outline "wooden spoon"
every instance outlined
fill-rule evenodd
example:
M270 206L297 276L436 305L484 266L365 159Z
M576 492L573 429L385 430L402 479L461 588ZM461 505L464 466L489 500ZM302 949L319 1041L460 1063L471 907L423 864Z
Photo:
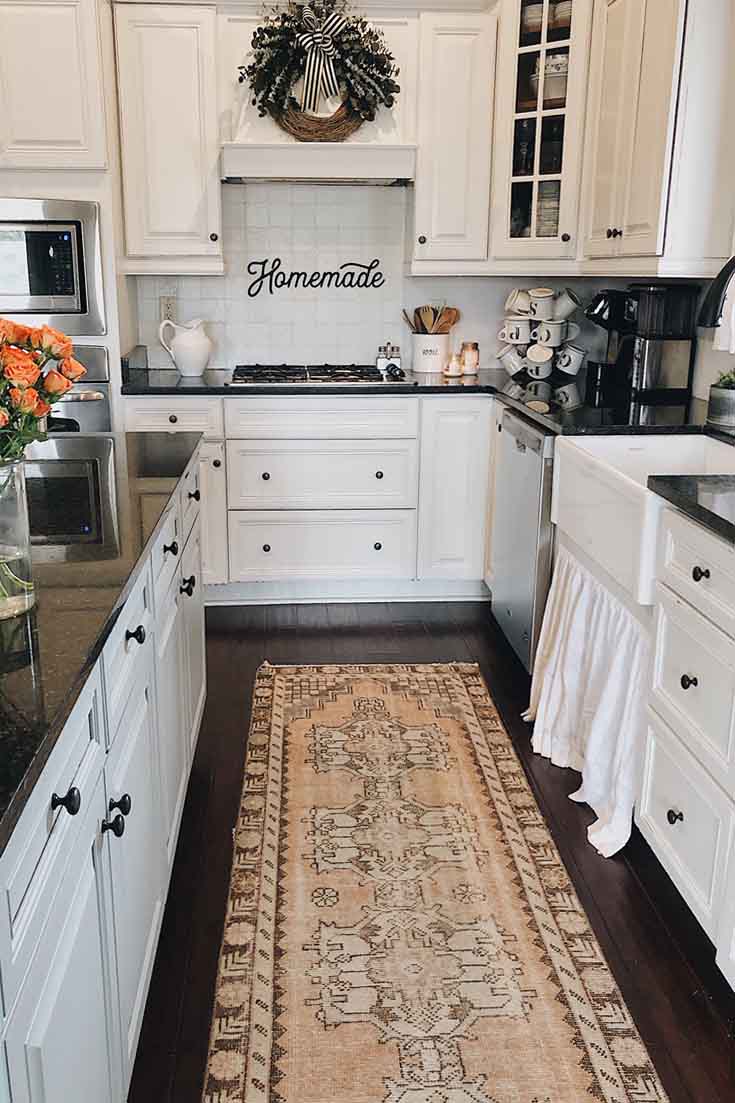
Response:
M420 314L425 331L428 335L433 332L433 328L436 318L434 308L429 305L425 305L420 308Z
M417 331L413 322L407 313L405 309L403 309L402 313L405 320L411 332L415 334Z
M414 312L414 320L415 332L420 334L424 334L427 332L424 327L421 316L420 308L416 308Z

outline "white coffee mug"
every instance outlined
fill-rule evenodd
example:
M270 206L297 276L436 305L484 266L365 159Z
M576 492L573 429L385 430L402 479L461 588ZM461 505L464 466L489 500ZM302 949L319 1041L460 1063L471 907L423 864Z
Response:
M572 381L560 387L557 387L554 391L554 399L564 410L572 410L580 407L582 403L578 387L575 382Z
M498 351L497 358L502 364L505 369L511 376L520 373L526 369L526 360L519 346L508 344Z
M580 346L569 343L565 343L559 350L556 357L556 367L567 375L574 376L579 372L586 356L586 350Z
M581 302L577 295L569 288L564 288L555 299L554 303L553 318L559 320L566 320L580 307Z
M530 339L530 331L531 325L528 317L518 315L511 317L506 317L503 328L498 335L499 340L513 344L528 344Z
M529 292L524 289L515 288L509 294L505 303L505 309L508 314L512 315L516 315L520 314L525 315L529 314L531 302Z
M546 379L552 374L553 368L553 359L543 362L534 361L527 357L526 360L526 371L530 378L541 380Z
M552 392L551 384L542 380L531 380L526 387L526 393L528 397L546 401L550 400Z
M580 326L573 322L567 322L566 340L571 342L577 340L580 336L582 331Z
M553 317L554 305L554 293L552 289L548 288L534 288L529 291L530 301L530 313L533 318L542 319L550 319Z
M531 333L531 339L541 345L553 348L560 346L566 338L567 334L567 323L564 321L547 320L542 322L533 329Z

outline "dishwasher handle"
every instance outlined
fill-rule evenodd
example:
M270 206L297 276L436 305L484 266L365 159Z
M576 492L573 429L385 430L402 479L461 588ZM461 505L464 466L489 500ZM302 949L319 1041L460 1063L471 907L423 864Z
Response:
M514 438L519 451L529 450L539 455L544 453L547 440L552 434L519 417L514 413L506 409L503 413L499 428Z

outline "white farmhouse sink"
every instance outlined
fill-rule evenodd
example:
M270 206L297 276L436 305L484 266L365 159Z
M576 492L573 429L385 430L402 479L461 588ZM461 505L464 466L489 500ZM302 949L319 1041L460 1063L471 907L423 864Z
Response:
M556 443L552 521L615 579L638 604L651 605L654 601L656 554L660 517L667 503L646 488L649 475L683 474L690 475L735 473L735 447L699 434L665 435L644 435L559 437Z

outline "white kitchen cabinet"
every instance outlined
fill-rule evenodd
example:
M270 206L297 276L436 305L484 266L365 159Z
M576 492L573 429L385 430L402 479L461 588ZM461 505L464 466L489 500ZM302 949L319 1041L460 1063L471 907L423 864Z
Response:
M98 26L97 0L1 0L0 5L0 27L2 31L2 51L0 55L0 168L29 169L105 169L107 160L104 106Z
M227 473L224 441L204 442L200 451L199 483L201 495L202 524L201 529L202 580L204 585L226 584L229 579L227 531Z
M216 13L214 7L143 4L115 4L115 14L127 264L123 265L125 272L163 272L212 274L223 271L222 256L216 66Z
M93 791L86 795L81 828L65 872L53 909L5 1033L5 1051L13 1103L67 1103L71 1100L118 1103L123 1094L119 1085L119 1049L115 1002L115 976L110 918L109 876L107 842L99 827L106 816L104 784L101 774ZM134 899L127 906L134 909Z
M485 260L488 255L493 96L497 22L496 16L487 13L459 14L422 14L420 18L419 145L415 195L415 261L462 261Z
M110 830L106 835L110 845L122 1052L123 1083L126 1090L131 1076L164 905L165 857L157 742L153 643L149 636L140 649L138 673L121 720L121 734L112 745L105 772L109 821L124 825L123 833L118 837ZM125 797L130 797L130 812L124 814ZM116 810L115 802L124 806Z
M206 696L206 669L205 628L202 583L201 548L201 523L197 522L191 534L182 557L179 591L183 601L183 612L185 659L185 681L187 688L187 724L188 740L192 755L198 734Z
M484 397L422 399L418 543L418 579L433 578L479 580L483 578L486 535L490 444L491 403Z
M168 397L129 397L124 399L124 411L125 429L129 432L201 432L208 441L224 437L223 399L215 397Z
M188 688L185 665L185 616L178 572L167 592L158 606L156 627L156 689L158 724L158 738L164 835L168 870L172 867L181 815L186 793L189 769L189 736L187 700Z
M556 17L557 5L549 0L530 8L519 0L505 0L501 9L501 30L497 88L492 257L528 259L564 259L576 257L580 202L580 187L589 48L593 0L574 0L570 13L560 20ZM541 20L528 21L541 8Z

